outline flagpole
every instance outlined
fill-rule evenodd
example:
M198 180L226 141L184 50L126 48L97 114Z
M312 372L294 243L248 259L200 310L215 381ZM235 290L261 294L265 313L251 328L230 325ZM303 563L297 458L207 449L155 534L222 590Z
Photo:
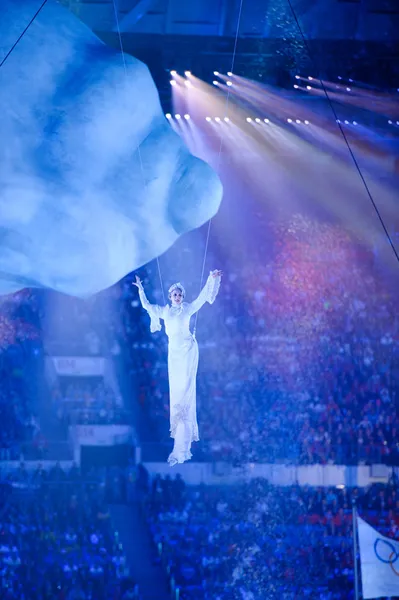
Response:
M355 600L359 600L359 584L358 573L357 550L357 518L356 501L354 498L352 501L352 508L353 530L353 542L354 564L354 582Z

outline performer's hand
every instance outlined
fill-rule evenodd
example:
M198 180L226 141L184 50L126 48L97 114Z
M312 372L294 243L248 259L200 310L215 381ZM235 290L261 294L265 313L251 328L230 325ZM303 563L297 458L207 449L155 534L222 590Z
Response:
M136 280L132 282L132 285L136 286L139 289L143 289L143 286L141 281L138 275L136 275Z
M212 277L216 278L217 277L221 277L222 275L222 271L220 270L214 270L212 273Z

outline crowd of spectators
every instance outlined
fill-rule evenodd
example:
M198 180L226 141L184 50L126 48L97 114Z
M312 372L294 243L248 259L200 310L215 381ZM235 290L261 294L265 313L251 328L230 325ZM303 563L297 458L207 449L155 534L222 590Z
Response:
M395 292L373 264L369 253L364 253L338 228L295 216L288 228L275 228L273 255L266 253L262 245L251 248L251 262L240 260L239 255L246 255L239 241L221 264L210 247L208 260L225 272L219 297L213 306L201 309L197 331L200 350L197 399L201 441L196 455L216 460L247 461L350 464L379 462L396 463L399 457L396 383L399 379L399 321L395 305ZM169 405L167 367L167 341L164 333L150 335L147 315L138 302L137 292L128 278L86 303L71 299L57 313L64 325L54 328L65 333L58 340L78 339L79 330L94 342L91 354L98 355L100 342L106 356L113 358L126 399L137 398L151 426L151 435L147 441L169 443ZM122 423L127 417L121 399L103 385L81 381L67 389L64 384L52 390L53 406L65 428L71 423ZM7 364L7 381L0 391L2 418L11 426L2 428L2 455L16 454L15 440L30 438L37 423L21 392L21 386ZM156 266L150 265L142 274L150 301L163 302ZM1 353L4 365L4 356L19 353L14 323L21 329L21 316L1 328L7 346ZM39 309L31 297L28 302L23 299L18 304L37 315ZM182 252L178 269L184 274L186 260ZM67 315L81 319L68 328ZM24 382L31 378L23 364ZM23 315L26 324L35 320ZM126 372L129 376L129 385L125 387ZM193 284L189 293L196 295Z
M46 350L49 355L56 356L102 356L106 350L105 340L101 336L101 328L96 328L96 309L97 297L93 296L84 300L76 297L56 293L50 290L36 290L35 296L43 308L43 331L45 339Z
M99 356L104 354L99 342L101 336L96 329L96 298L86 302L62 295L55 301L53 292L41 290L24 290L0 300L0 416L2 423L0 434L0 459L7 460L57 458L65 458L68 428L72 424L114 424L131 422L131 415L125 409L117 387L113 388L105 383L103 378L58 378L56 384L51 388L45 378L45 355ZM42 413L44 408L46 422L42 431Z
M197 333L200 349L197 404L202 449L208 457L219 460L248 461L291 461L297 463L332 463L347 464L398 461L397 382L399 378L399 323L395 301L395 292L373 263L373 257L350 241L348 236L332 226L316 224L298 216L293 219L290 229L277 230L273 260L265 264L262 252L252 254L250 263L214 261L225 272L220 294L214 306L201 309ZM131 379L140 403L154 424L154 439L167 442L169 417L166 337L163 332L154 336L149 333L148 317L138 303L136 290L127 278L121 285L119 298L125 305L121 328L115 328L120 344L130 349L127 361ZM151 301L162 303L161 294L147 282L158 281L149 268L145 288Z
M209 486L188 487L169 478L154 477L147 496L147 518L154 541L160 551L164 567L180 589L180 600L300 600L308 598L319 598L323 600L347 600L354 597L352 505L353 500L360 514L383 534L399 540L399 490L393 483L387 486L374 485L367 489L348 488L273 487L265 480L254 480L238 486L213 487Z
M21 293L13 297L3 299L0 303L0 420L0 460L19 459L25 448L41 434L37 416L36 395L37 372L39 368L40 340L37 320L38 316L37 311L30 301L30 297L26 294Z
M83 476L75 465L67 472L57 465L48 472L39 466L35 471L29 472L22 463L16 472L1 475L2 509L0 517L0 597L5 600L128 600L139 599L138 590L130 577L122 547L111 525L106 500L107 489L97 474Z

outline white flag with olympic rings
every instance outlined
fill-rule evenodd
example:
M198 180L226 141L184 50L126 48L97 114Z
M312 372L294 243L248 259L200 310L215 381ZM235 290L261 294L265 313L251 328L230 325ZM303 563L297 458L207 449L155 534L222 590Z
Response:
M382 535L361 518L357 516L357 524L360 553L361 572L363 596L364 600L385 597L399 596L399 542Z

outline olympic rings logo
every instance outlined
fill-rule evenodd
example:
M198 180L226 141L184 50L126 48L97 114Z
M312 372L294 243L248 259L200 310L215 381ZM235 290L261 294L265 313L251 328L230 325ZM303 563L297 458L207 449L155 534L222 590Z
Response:
M381 538L377 538L374 544L374 551L377 558L381 563L389 564L392 570L395 575L399 576L399 570L394 566L399 559L399 552L392 543L386 540Z

